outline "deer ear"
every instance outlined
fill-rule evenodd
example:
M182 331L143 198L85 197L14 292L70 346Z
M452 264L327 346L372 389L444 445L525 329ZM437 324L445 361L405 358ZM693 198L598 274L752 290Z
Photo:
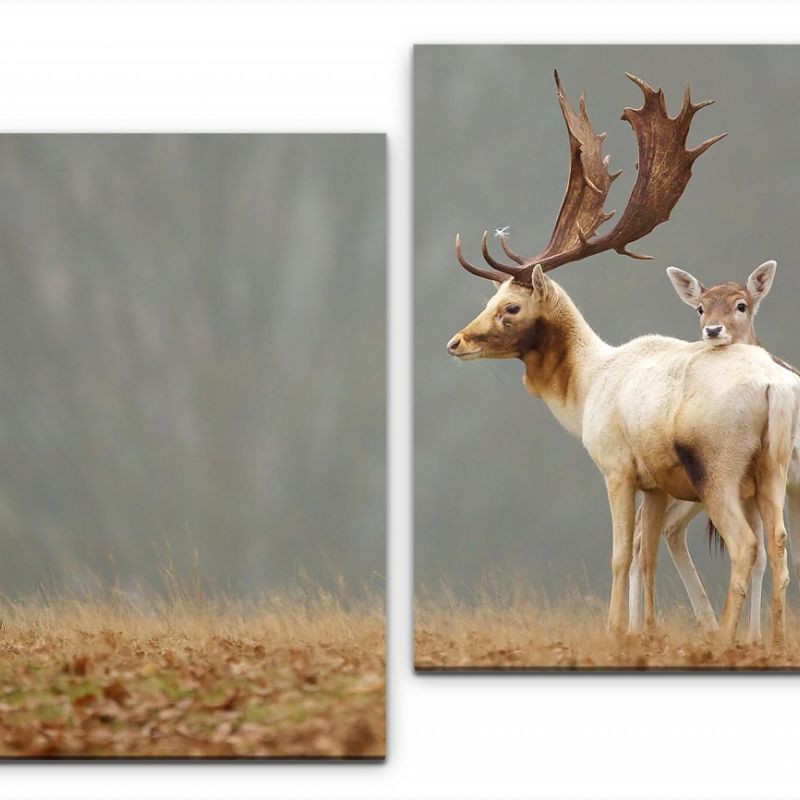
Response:
M751 273L747 280L747 288L753 299L753 313L755 313L760 303L769 292L773 282L777 265L773 259L762 264Z
M548 299L550 281L545 275L540 264L537 264L533 270L531 278L532 292L538 301L544 302Z
M672 266L667 268L667 275L680 298L686 303L694 308L698 307L701 296L705 289L698 279L689 273L676 267Z

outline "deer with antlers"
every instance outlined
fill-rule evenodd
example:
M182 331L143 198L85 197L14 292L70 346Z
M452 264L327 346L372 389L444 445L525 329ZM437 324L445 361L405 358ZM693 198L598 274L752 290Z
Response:
M762 346L754 330L755 317L763 300L771 289L777 265L775 261L767 261L753 271L744 285L737 282L726 282L706 288L694 275L675 267L669 267L666 272L679 297L700 314L701 337L711 346L719 347L734 344ZM687 547L686 536L688 524L702 511L702 504L671 499L667 509L662 533L667 543L668 549L689 597L696 619L705 631L714 631L717 627L715 615ZM757 556L750 580L750 605L749 638L753 642L761 640L761 594L767 559L760 516L755 513L750 522L757 539ZM795 574L800 578L800 444L796 441L790 460L787 488L790 533ZM634 555L629 584L629 624L632 631L639 631L643 627L641 573L641 518L637 515L634 539ZM773 356L774 362L797 374L795 367Z
M718 348L655 335L643 336L617 347L605 343L589 325L565 291L546 274L559 266L610 250L639 259L627 247L666 221L689 181L693 163L722 136L711 138L692 150L685 145L693 116L709 102L692 104L688 86L679 115L668 116L662 91L629 74L645 96L641 109L625 108L622 118L631 124L638 143L638 172L628 203L614 228L602 235L597 229L612 216L602 209L613 178L601 153L603 137L592 130L582 95L577 114L567 99L556 72L557 96L567 128L570 148L570 169L567 190L548 246L532 259L520 256L502 239L503 251L515 264L498 261L489 254L485 232L481 251L490 269L474 266L463 256L460 237L456 236L456 256L463 269L497 284L496 292L479 315L447 343L448 353L460 359L519 358L524 366L523 383L528 392L544 400L559 422L581 440L604 478L612 517L612 585L608 620L610 631L623 632L626 624L628 578L632 557L636 492L642 491L642 560L646 624L654 625L654 582L658 543L669 498L703 502L730 553L731 573L718 636L726 643L734 638L756 553L756 538L748 521L756 508L764 521L776 591L773 598L773 630L776 644L783 641L788 570L782 512L787 470L800 407L800 379L779 366L760 348Z

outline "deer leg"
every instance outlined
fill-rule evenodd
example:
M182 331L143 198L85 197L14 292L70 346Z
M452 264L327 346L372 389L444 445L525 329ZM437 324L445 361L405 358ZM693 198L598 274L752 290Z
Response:
M718 625L715 613L690 554L687 544L687 530L684 528L674 529L665 534L668 550L685 588L693 611L694 616L702 630L707 633L712 633L718 631Z
M750 600L750 607L749 642L760 642L762 638L761 627L761 608L763 579L766 569L767 557L764 542L764 534L762 521L755 501L751 501L744 507L748 523L756 536L757 544L756 558L751 575L749 588Z
M690 554L687 544L687 526L691 521L703 508L703 504L674 500L669 503L666 513L663 534L667 543L668 550L686 591L695 617L702 630L707 633L713 633L719 629L714 611Z
M645 630L652 631L655 627L655 581L658 553L664 517L668 499L668 495L659 489L643 492L642 515L642 566L644 578L644 606Z
M728 590L718 633L718 640L723 644L729 644L734 640L753 565L756 559L756 538L747 522L742 503L736 489L725 492L711 492L703 499L710 517L719 531L724 541L730 557L731 567Z
M629 632L634 633L642 632L644 624L642 604L642 572L641 553L642 537L641 518L642 506L640 505L636 513L634 529L632 561L629 576Z
M783 521L783 501L785 493L785 484L780 471L776 470L765 476L757 484L757 503L763 522L772 579L772 641L774 647L783 647L785 640L785 600L789 577L786 546L788 536Z
M608 623L609 630L613 633L622 633L625 628L626 604L626 592L632 558L634 521L635 515L635 486L627 479L606 478L606 485L612 518L612 584Z

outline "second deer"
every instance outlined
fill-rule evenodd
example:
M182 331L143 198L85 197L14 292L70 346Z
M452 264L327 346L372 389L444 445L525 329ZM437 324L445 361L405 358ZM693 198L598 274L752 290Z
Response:
M771 289L777 265L775 261L767 261L753 271L744 285L737 282L725 282L707 288L693 275L675 267L668 268L667 273L679 297L699 313L702 338L712 346L725 346L733 344L761 346L754 327L754 321L761 303ZM711 632L717 629L716 617L687 547L686 535L688 525L702 510L702 504L672 499L667 509L662 533L670 554L686 590L696 619L704 630ZM749 636L750 641L761 641L761 596L767 558L760 515L755 514L750 522L758 540L757 558L751 574ZM795 573L800 578L800 444L796 441L789 465L787 489L789 532L792 542L792 557ZM637 631L643 627L641 553L641 514L637 518L634 542L634 555L630 578L630 630ZM774 362L796 373L793 367L774 356Z

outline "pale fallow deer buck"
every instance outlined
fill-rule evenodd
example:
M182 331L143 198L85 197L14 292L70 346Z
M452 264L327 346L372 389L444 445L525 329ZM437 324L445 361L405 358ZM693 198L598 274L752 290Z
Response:
M701 337L711 346L735 344L762 346L754 330L754 320L762 302L771 289L777 264L768 260L753 271L744 285L737 282L726 282L706 288L694 275L675 267L668 267L667 273L679 297L700 314ZM714 612L689 552L686 539L687 527L703 508L701 504L672 499L668 505L662 533L673 561L689 597L695 617L702 628L710 632L716 630L717 624ZM751 641L761 641L761 607L762 585L767 561L760 515L753 514L750 523L757 537L757 558L751 575L749 637ZM790 460L787 489L789 528L795 574L800 578L800 444L796 441ZM640 552L641 538L641 515L637 515L634 539L634 555L629 583L630 601L629 625L632 631L640 631L643 624ZM796 373L794 367L774 356L776 363Z
M788 464L800 406L800 379L778 365L760 348L708 348L704 342L689 342L656 335L642 336L616 348L606 343L592 330L564 289L544 274L561 265L609 250L637 258L626 247L666 221L689 181L693 162L721 137L711 138L692 150L685 147L691 120L706 103L692 103L688 87L678 116L669 117L662 92L629 75L644 93L643 107L625 109L622 116L633 128L638 144L638 172L628 203L616 225L604 235L596 230L612 216L602 210L612 179L600 151L604 135L594 133L582 97L577 115L565 96L556 73L557 95L568 130L571 163L567 189L548 247L534 258L519 257L502 238L503 250L515 265L499 262L488 253L486 232L481 252L491 269L476 267L465 258L457 235L456 254L460 265L472 274L494 281L498 289L483 311L447 344L449 354L463 360L483 358L519 358L525 366L523 384L530 393L543 399L562 425L581 440L605 479L612 518L612 584L608 627L615 632L624 632L628 609L626 599L632 554L636 492L644 493L642 549L646 623L654 624L654 582L658 544L668 498L703 502L730 554L731 574L718 637L725 642L733 640L756 554L756 538L748 522L749 509L757 506L764 519L777 586L773 601L775 641L782 643L788 573L782 511Z

